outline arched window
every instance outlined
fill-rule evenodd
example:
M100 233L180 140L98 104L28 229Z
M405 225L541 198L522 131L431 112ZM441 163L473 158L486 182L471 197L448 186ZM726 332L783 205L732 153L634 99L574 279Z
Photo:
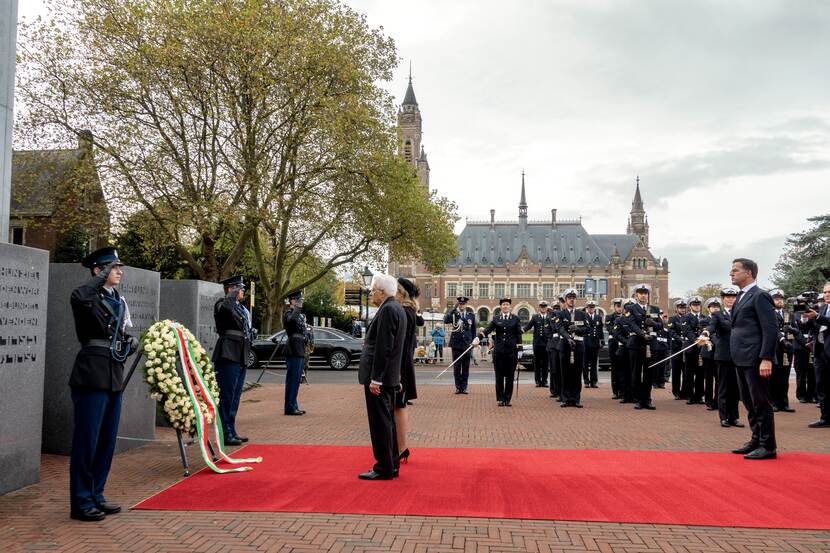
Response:
M528 322L530 318L530 314L528 309L524 307L523 307L518 310L517 315L523 323L524 323Z
M490 314L490 310L486 307L480 307L477 313L478 322L487 323L489 322Z
M404 147L404 157L406 161L411 163L413 159L412 146L412 142L408 138L405 142Z

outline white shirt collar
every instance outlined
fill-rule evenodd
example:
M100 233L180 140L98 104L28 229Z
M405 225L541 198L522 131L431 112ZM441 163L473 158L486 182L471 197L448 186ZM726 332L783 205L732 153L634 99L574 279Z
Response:
M741 293L742 292L745 294L747 292L757 284L754 280L753 282L752 282L741 289Z

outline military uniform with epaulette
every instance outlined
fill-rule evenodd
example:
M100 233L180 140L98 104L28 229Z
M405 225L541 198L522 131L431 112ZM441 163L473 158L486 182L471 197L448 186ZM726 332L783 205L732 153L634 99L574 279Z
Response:
M708 345L701 347L701 356L703 364L704 384L704 402L708 410L712 411L717 410L716 381L718 372L715 357L715 346L713 342ZM711 315L705 315L700 319L699 326L699 331L702 332L711 324ZM706 308L708 312L711 305L720 304L717 298L709 298L706 302Z
M669 318L667 325L667 330L669 341L669 350L672 355L681 351L684 346L684 341L685 329L688 324L685 311L686 307L686 300L677 300L675 303L676 314ZM682 353L671 358L671 373L672 393L675 400L682 400L688 397L688 387L690 383L685 380L685 358ZM682 309L683 313L678 312Z
M301 291L295 291L288 296L289 304L283 313L283 327L286 334L286 369L284 407L284 415L297 416L305 414L298 404L298 395L309 343L309 333L313 338L313 334L307 326L305 316L302 312L302 303L303 297Z
M770 396L774 412L791 412L795 410L790 408L788 395L789 385L789 378L795 350L796 337L800 332L793 323L792 316L789 311L776 305L776 312L779 334L770 382ZM779 300L783 302L785 298L783 290L777 289L770 293L774 301Z
M124 385L123 375L124 363L130 354L138 350L138 341L126 333L127 327L132 326L126 302L113 285L107 286L111 271L121 271L121 263L114 247L98 249L81 262L94 276L73 291L70 300L77 337L82 346L75 359L69 382L74 411L74 425L70 464L70 518L85 521L97 521L122 509L118 506L107 502L103 495L116 445Z
M244 290L244 283L241 276L234 276L222 281L226 295L214 304L214 319L218 337L212 357L216 373L217 383L220 389L219 414L222 423L224 435L224 443L228 445L239 445L248 439L237 433L235 423L245 380L246 368L250 352L252 337L251 321L249 311L237 300L240 290Z
M534 373L535 382L537 387L543 387L548 385L548 375L549 365L547 349L548 342L552 333L552 322L551 313L546 310L542 313L537 313L532 316L526 325L522 327L523 333L533 328L533 351ZM543 301L539 303L540 308L547 308L548 303Z
M498 310L493 316L488 326L481 331L479 335L484 337L494 333L492 358L496 380L495 389L499 406L511 406L514 372L517 368L518 362L518 350L522 344L522 326L520 318L512 313L504 314ZM510 298L503 298L498 303L511 302Z
M633 397L635 401L635 409L654 409L651 397L653 376L651 347L657 336L657 330L663 327L658 307L636 303L626 305L622 324L628 329L629 335L628 340L629 358L632 375ZM650 287L644 284L635 287L635 293L643 291L650 293Z
M559 359L560 339L558 331L554 322L558 309L554 309L550 311L551 325L551 333L547 345L547 349L549 365L550 385L549 389L551 398L557 398L561 401L562 378ZM564 300L560 297L560 307Z
M651 355L650 364L657 364L653 368L653 388L664 389L668 374L667 362L665 361L669 354L669 339L668 330L664 324L654 329L656 334L651 344ZM661 317L662 322L662 312L660 312Z
M796 397L800 403L813 403L816 398L816 383L815 372L812 355L809 343L809 333L806 327L806 324L801 321L799 317L793 316L791 320L794 327L799 330L798 337L793 343L794 349L794 365L797 383L796 390Z
M613 399L618 399L620 390L619 379L620 375L619 360L618 355L619 341L614 331L617 319L622 315L614 311L606 315L605 322L605 327L608 337L608 341L609 359L611 371L611 384ZM617 302L621 307L621 300L615 298L612 303L616 308Z
M456 297L457 304L444 315L444 322L450 333L449 345L452 351L453 361L453 369L456 394L467 394L471 354L470 347L476 335L476 327L475 316L466 310L466 305L470 298L463 296Z
M584 337L588 331L587 317L584 311L565 306L566 308L558 312L554 319L554 324L560 337L559 361L562 374L562 407L581 407L581 379L584 351ZM576 289L568 289L562 294L566 299L570 296L577 297Z
M588 312L589 307L596 308L596 302L590 299L586 304L586 322L588 329L584 337L585 354L583 360L583 383L587 386L594 388L598 388L598 356L600 348L604 345L605 337L602 316L595 310L593 314Z
M701 349L700 345L695 345L684 352L685 360L684 387L686 391L687 404L702 404L704 393L704 376L703 359L701 355ZM702 298L694 296L689 299L690 311L685 317L686 323L683 334L685 348L694 344L705 326L701 326L702 313L693 311L692 307L702 305Z

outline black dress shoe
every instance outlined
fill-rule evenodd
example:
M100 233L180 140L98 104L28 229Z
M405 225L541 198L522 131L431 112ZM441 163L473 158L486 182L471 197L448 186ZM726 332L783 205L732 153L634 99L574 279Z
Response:
M709 405L708 405L706 409L708 411L713 411L717 410L717 407Z
M758 449L758 445L750 441L745 444L739 448L733 449L732 453L736 454L740 454L742 455L747 454Z
M825 419L820 419L816 421L809 424L808 423L808 427L813 428L821 428L830 427L830 421L824 420Z
M732 420L734 421L729 421L731 426L740 428L744 428L745 427L744 423L743 423L738 420Z
M503 401L498 401L498 406L501 407L505 406L505 402Z
M460 393L463 395L467 395L468 393L467 389L462 389Z
M590 388L598 388L598 384L592 384L591 383Z
M510 407L512 406L510 401L505 401L503 406Z
M456 396L457 395L462 393L461 389L457 388L455 392Z
M120 505L105 502L97 505L98 510L102 511L107 515L118 514L122 509Z
M570 404L565 402L562 402L560 405L561 408L566 408L570 406Z
M305 412L301 410L297 410L293 411L285 412L285 415L290 416L300 416L304 414L305 414Z
M620 396L616 394L615 394L613 395L612 396L612 400L616 400L620 399Z
M71 511L70 518L81 521L100 521L104 519L106 515L104 512L95 507L90 508L85 510L79 511Z
M799 403L808 403L808 400L807 400L803 398L798 398Z
M755 460L759 460L772 459L776 458L776 450L767 450L766 448L760 447L744 455L744 459Z
M779 411L783 412L792 413L796 411L795 409L788 406L784 406L779 408Z
M237 435L234 436L234 437L244 443L249 441L249 438L244 436Z
M235 437L229 437L231 438L226 438L224 441L224 445L229 446L235 446L242 445L242 441L238 439Z
M648 410L656 410L656 408L653 404L652 402L647 402L643 407Z
M394 473L391 475L385 475L381 473L376 472L373 470L363 473L359 474L358 477L359 479L368 480L390 480L394 477Z
M634 409L639 410L643 409L643 405L642 407L641 403L638 402L634 404Z
M725 428L730 427L732 426L729 421L725 420L721 420L720 422L720 426Z
M581 403L572 403L572 406L580 409L584 407L583 406Z

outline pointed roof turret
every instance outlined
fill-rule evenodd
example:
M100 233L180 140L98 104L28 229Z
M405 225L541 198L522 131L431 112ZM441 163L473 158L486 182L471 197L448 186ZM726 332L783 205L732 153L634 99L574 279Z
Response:
M644 211L644 209L639 186L640 180L638 175L636 178L636 189L634 199L632 203L632 211Z
M412 84L412 80L411 63L410 64L410 71L408 85L402 105L411 105L418 106L417 102Z
M522 177L521 194L519 208L519 218L520 222L526 224L527 220L527 216L528 208L526 199L525 186L525 174L522 170Z

